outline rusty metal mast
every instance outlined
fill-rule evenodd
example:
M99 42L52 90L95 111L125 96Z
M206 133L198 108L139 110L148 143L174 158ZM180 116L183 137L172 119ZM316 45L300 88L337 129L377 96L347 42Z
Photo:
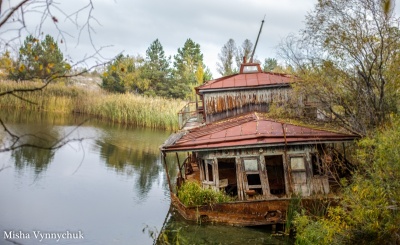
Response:
M262 21L260 29L257 37L256 42L251 55L250 62L251 63L253 63L253 58L257 45L259 39L263 26L265 18L265 15L264 18Z

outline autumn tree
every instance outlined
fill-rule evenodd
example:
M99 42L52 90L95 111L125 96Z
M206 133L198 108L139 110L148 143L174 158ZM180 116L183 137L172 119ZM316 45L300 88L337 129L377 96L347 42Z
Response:
M144 63L144 59L140 56L133 57L129 56L130 55L125 56L121 54L107 66L106 70L102 77L102 88L111 92L125 93L126 92L133 92L142 94L149 89L150 82L148 79L142 77L141 73Z
M400 82L400 73L398 68L400 63L400 43L399 20L395 18L391 4L395 1L383 0L324 0L317 3L315 9L306 16L306 27L299 37L291 36L282 44L281 53L295 69L301 81L298 85L299 96L308 97L319 103L321 112L325 112L326 116L336 121L341 125L354 132L363 135L385 122L391 113L396 113L398 109Z
M238 71L237 67L234 67L235 57L238 51L237 50L236 44L234 40L233 39L229 39L229 41L221 48L221 52L218 55L219 62L217 62L217 71L218 71L220 75L225 76L233 74L238 72Z
M10 68L9 78L13 80L21 80L44 79L48 78L50 76L64 76L71 66L65 61L63 55L54 39L50 35L46 35L44 39L41 41L31 35L26 37L23 45L19 51L19 56L14 66Z

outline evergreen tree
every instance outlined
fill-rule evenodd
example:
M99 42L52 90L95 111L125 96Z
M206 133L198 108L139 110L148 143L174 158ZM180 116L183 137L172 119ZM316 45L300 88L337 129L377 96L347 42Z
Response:
M166 97L172 97L169 93L171 70L170 67L170 58L165 58L165 53L161 44L157 38L149 47L146 52L146 57L145 64L142 71L142 76L150 81L149 90L144 93L150 95L156 95Z
M9 78L15 80L28 80L37 78L40 79L44 79L53 76L60 76L65 74L70 69L70 65L64 61L63 55L54 39L50 35L46 35L44 40L40 41L31 35L25 38L24 44L19 51L19 57L15 67L12 68L9 74Z
M278 64L276 59L272 58L265 58L263 67L263 71L266 72L270 72L274 70L274 69L278 67Z
M179 98L189 98L194 87L199 85L204 82L205 76L199 73L204 73L203 56L200 49L200 45L194 42L189 38L185 43L183 48L179 48L177 53L174 57L175 60L174 63L173 83L170 89L174 97Z

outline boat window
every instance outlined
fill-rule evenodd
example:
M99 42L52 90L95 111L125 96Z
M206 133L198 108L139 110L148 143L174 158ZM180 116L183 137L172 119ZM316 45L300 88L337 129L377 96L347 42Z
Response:
M207 164L207 170L208 176L207 176L208 178L207 179L208 181L213 182L213 171L212 162L210 163L209 161Z
M310 195L309 194L309 187L307 184L307 178L306 163L304 155L293 155L295 156L290 156L290 166L292 170L291 179L292 177L293 189L294 193L304 196Z
M204 182L214 182L213 164L213 160L206 160L204 161L203 162L203 168L202 168L204 175Z
M243 162L245 178L244 177L245 185L245 191L248 196L248 198L253 198L254 195L263 195L264 192L261 178L260 174L260 170L258 160L257 158L243 158Z
M283 160L283 156L281 155L267 155L269 156L265 156L265 161L269 186L270 194L277 195L284 195L285 193L285 180L284 173Z
M321 176L325 175L325 173L324 169L322 165L322 162L317 153L311 153L311 159L313 175L316 176Z
M243 73L254 73L258 72L258 69L256 65L252 66L244 66L243 69Z
M234 158L217 158L218 168L219 183L218 185L220 189L224 189L226 193L232 196L237 196L237 184L236 163L236 159Z
M290 159L291 169L294 171L298 170L299 171L305 171L305 166L304 157L302 156L294 156L296 157L291 157Z
M258 163L257 159L244 159L245 172L246 171L256 171L260 170L258 168Z
M260 176L259 174L249 174L247 175L248 185L261 185L261 181Z

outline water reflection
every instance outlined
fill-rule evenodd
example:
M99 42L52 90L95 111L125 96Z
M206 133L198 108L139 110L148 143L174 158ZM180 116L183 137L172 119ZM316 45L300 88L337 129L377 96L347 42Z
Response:
M47 169L48 165L52 162L55 153L51 148L59 142L62 138L58 130L54 129L52 125L43 124L39 125L35 124L23 125L25 126L17 125L12 125L8 126L11 131L18 132L20 138L18 140L17 145L28 145L25 147L17 148L16 150L12 151L11 156L14 160L15 166L17 170L22 170L26 168L34 169L35 175L39 175L43 171ZM7 139L2 142L6 146L14 143L12 139Z
M37 136L35 137L24 137L24 142L46 146L51 145L67 135L71 138L86 138L83 142L72 142L56 151L25 147L12 152L0 153L0 163L8 167L0 172L0 201L2 209L0 211L0 232L12 230L30 232L34 230L50 231L81 230L86 234L84 244L152 244L153 240L141 231L145 224L160 229L170 204L168 187L158 147L168 136L168 132L113 126L93 121L86 123L75 130L76 124L82 122L82 119L57 119L57 117L33 114L33 118L21 115L6 115L1 111L0 116L10 129L21 134ZM26 245L38 244L36 240L32 239L21 242ZM78 241L64 241L57 244L83 244ZM0 244L6 241L1 237ZM17 238L16 244L20 242Z
M115 139L111 139L106 137L102 139L96 140L96 144L100 149L100 155L105 161L108 167L114 170L118 173L130 176L136 175L138 178L135 187L141 195L140 198L143 198L152 188L154 182L163 170L159 162L159 156L152 152L149 152L143 144L122 144L125 142L115 142Z
M9 164L9 168L0 171L0 232L12 230L30 231L35 230L50 231L82 230L85 234L85 241L61 241L56 244L123 244L152 244L156 242L142 229L148 226L158 232L163 230L171 244L177 236L183 244L277 244L268 234L261 230L212 225L208 226L184 221L176 215L167 215L170 205L169 190L158 146L168 137L169 132L130 128L121 126L113 126L90 120L68 137L87 139L82 142L73 142L55 151L43 150L35 148L22 148L13 152L0 153L0 163ZM24 113L4 115L0 111L0 116L10 128L24 134L34 134L45 140L46 144L52 144L75 129L75 125L81 123L84 119L76 117L64 118L60 116L42 115L34 113L30 117ZM176 154L167 154L168 173L173 183L177 174ZM22 245L40 244L34 240L23 240ZM32 143L43 143L36 137L24 139ZM5 240L0 237L0 245ZM23 171L28 168L35 171ZM181 155L180 162L185 157Z
M272 235L271 226L247 227L237 227L225 225L202 224L200 223L185 221L172 207L169 211L163 226L162 232L158 236L154 237L154 244L160 245L169 244L228 244L232 245L253 244L255 245L260 244L282 245L287 244L294 244L293 240L286 236L282 236L278 233Z
M39 175L42 171L47 169L48 165L50 164L54 157L54 151L45 149L39 149L31 147L23 147L13 151L11 156L14 158L15 162L16 169L21 170L19 171L24 170L27 166L32 166L36 175Z

